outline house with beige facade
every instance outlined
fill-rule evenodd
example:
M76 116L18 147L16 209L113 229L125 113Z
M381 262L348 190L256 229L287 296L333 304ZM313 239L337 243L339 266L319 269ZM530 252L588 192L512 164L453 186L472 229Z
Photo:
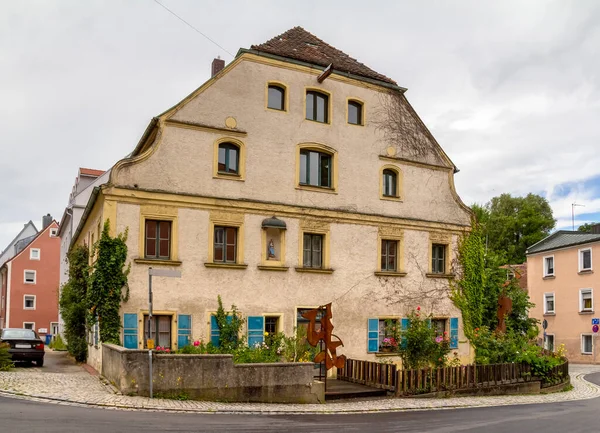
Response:
M180 102L152 120L130 156L114 164L107 183L94 189L71 243L90 245L108 220L112 236L128 230L129 300L122 304L123 345L128 348L144 348L148 314L148 268L181 270L181 278L153 277L154 313L151 328L157 333L156 344L176 350L194 339L217 342L219 337L214 318L219 294L226 307L234 303L246 319L244 332L251 343L261 342L264 332L283 332L290 335L305 322L300 313L331 302L336 335L345 343L340 352L357 359L377 359L386 318L404 323L403 318L418 306L435 317L437 330L450 334L453 351L466 362L472 354L464 335L460 312L447 297L458 240L470 227L471 213L456 194L453 179L457 169L407 101L404 88L298 26L262 44L240 50L231 64L217 59L212 64L212 77Z
M536 306L530 310L530 315L541 322L546 321L547 327L544 331L540 326L540 338L547 349L554 350L563 343L567 351L567 356L571 362L591 363L600 361L597 347L597 337L592 328L593 319L600 319L600 312L596 311L595 297L600 289L600 278L598 272L600 268L600 225L597 225L593 233L586 233L575 231L558 231L527 249L527 283L530 299Z

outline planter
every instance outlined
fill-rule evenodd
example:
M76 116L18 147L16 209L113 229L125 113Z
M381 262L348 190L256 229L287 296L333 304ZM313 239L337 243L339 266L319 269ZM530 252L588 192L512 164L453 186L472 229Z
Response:
M391 347L381 347L380 350L381 353L391 353L393 352L393 348Z

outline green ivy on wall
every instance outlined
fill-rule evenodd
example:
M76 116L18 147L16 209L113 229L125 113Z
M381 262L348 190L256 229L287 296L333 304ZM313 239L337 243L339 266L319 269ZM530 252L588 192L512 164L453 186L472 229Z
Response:
M100 340L107 343L120 344L120 334L121 326L120 311L121 301L128 301L129 291L127 283L130 266L125 267L127 256L127 248L126 243L128 230L114 238L109 235L109 221L107 220L104 225L101 237L93 247L95 261L92 266L87 293L87 322L90 326L97 320L99 324Z

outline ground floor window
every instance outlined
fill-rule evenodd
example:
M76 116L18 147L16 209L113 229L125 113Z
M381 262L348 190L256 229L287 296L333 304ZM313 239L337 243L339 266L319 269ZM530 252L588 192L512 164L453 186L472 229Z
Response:
M265 319L265 332L266 332L270 335L276 334L278 331L279 317L277 316L266 316Z
M544 349L548 350L552 352L554 351L554 335L548 334L546 334L544 338Z
M35 322L24 322L23 324L23 328L31 330L35 330Z
M581 336L581 350L583 354L592 354L593 352L593 346L592 335L590 334L585 334Z
M436 333L436 337L443 337L445 332L447 332L446 329L447 323L447 319L433 319L432 322L432 326L434 330L435 328Z
M171 324L172 316L168 315L153 315L150 328L155 347L159 346L166 348L171 348ZM144 315L144 348L147 348L148 324L148 315Z

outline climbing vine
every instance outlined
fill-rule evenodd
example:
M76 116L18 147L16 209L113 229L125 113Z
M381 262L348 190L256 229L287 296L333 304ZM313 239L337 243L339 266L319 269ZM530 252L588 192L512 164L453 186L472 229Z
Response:
M451 298L457 307L461 310L464 326L465 334L468 338L472 337L474 329L481 327L483 320L485 304L484 303L485 287L486 283L484 242L481 230L477 223L473 221L471 233L463 235L459 242L457 264L459 269L456 272L459 277L455 281L451 281Z
M88 264L89 256L87 246L75 245L69 252L67 257L69 265L69 278L62 288L59 301L61 316L64 322L64 335L67 341L68 347L68 352L79 362L85 362L87 355L86 328L86 297L88 285L89 273L89 268Z
M87 294L87 323L92 324L98 321L101 341L120 345L120 331L121 327L120 314L121 301L128 301L129 293L127 282L130 266L124 267L127 256L127 249L126 242L128 230L114 238L109 235L109 221L107 220L104 225L101 237L93 247L95 261L92 267Z
M219 331L219 348L227 350L234 350L240 345L239 337L239 333L244 321L242 318L235 305L231 305L231 312L226 312L223 307L222 301L220 295L217 297L218 303L218 307L215 318Z

